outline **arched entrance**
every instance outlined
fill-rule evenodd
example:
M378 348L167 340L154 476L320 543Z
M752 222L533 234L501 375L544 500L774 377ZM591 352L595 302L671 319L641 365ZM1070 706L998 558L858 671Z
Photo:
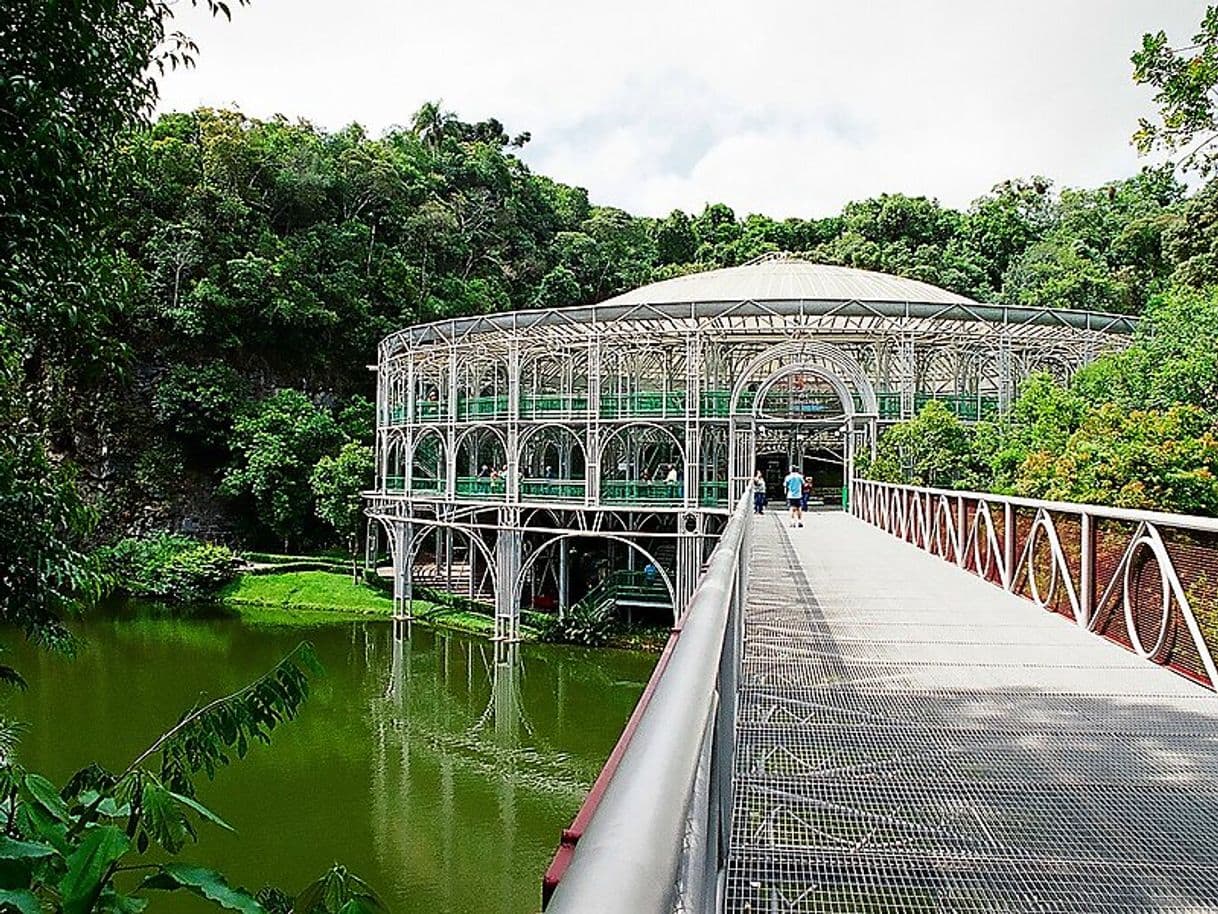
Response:
M768 349L755 356L738 374L729 404L730 473L734 491L741 491L758 468L767 479L767 491L774 497L781 497L781 481L792 466L798 467L812 482L816 503L845 508L857 449L874 447L878 411L877 398L868 377L852 356L838 347L819 341L792 341Z

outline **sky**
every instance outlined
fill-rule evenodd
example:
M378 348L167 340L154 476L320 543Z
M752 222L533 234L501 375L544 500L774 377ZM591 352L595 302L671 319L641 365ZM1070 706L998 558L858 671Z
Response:
M961 208L1003 179L1040 174L1063 186L1092 186L1135 173L1142 163L1128 142L1139 117L1154 113L1150 91L1132 84L1130 57L1145 32L1163 29L1179 45L1197 31L1205 0L839 0L702 2L549 0L414 2L384 0L256 0L215 21L179 0L177 24L200 45L197 68L164 77L160 111L230 106L256 118L280 114L334 130L356 120L375 134L406 122L423 101L437 100L466 121L497 117L511 134L529 130L533 138L520 155L534 171L587 188L593 201L649 216L725 201L741 216L751 212L809 218L836 214L845 202L891 191L932 197Z

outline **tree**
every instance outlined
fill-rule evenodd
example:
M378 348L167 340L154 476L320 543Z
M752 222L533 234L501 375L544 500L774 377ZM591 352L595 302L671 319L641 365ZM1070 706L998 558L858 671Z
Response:
M1171 280L1177 285L1198 288L1218 284L1218 181L1211 180L1194 196L1185 201L1179 208L1178 217L1165 227L1163 235L1164 256L1173 269Z
M1152 300L1139 330L1138 348L1145 353L1146 406L1161 408L1177 405L1192 405L1211 410L1218 401L1218 287L1203 291L1179 288Z
M974 201L967 214L964 229L968 247L974 251L984 266L988 291L995 293L1002 288L1004 275L1012 263L1032 244L1041 238L1051 226L1054 215L1053 200L1050 191L1052 184L1048 179L1038 176L1027 180L1009 180L995 186L989 194Z
M438 147L455 132L454 128L457 123L457 118L452 112L444 111L439 101L427 101L416 111L411 120L411 129L425 145L434 149Z
M83 548L83 542L93 527L97 514L83 501L77 489L72 468L52 460L40 429L28 418L29 402L21 386L15 357L4 350L5 334L0 328L0 557L0 619L44 644L61 645L71 641L62 623L65 612L100 593L101 580L97 563Z
M309 483L311 472L321 458L336 451L343 442L343 435L333 416L297 390L282 390L260 401L235 422L231 444L233 460L225 474L222 486L225 494L250 497L257 507L257 516L261 524L277 536L287 549L292 540L301 538L308 532L308 520L314 513L313 493Z
M545 275L539 284L533 304L539 307L559 307L578 304L582 297L580 285L575 273L568 267L560 264Z
M221 362L212 362L200 366L174 365L162 379L153 394L153 408L157 419L173 435L189 446L199 450L224 449L236 415L247 396L244 380L234 368Z
M1178 220L1175 210L1183 196L1184 186L1176 180L1170 168L1145 168L1136 176L1091 190L1065 188L1049 211L1049 221L1040 236L1010 261L1003 278L1003 299L1013 304L1132 313L1140 313L1150 295L1165 287L1172 268L1164 250L1165 235Z
M180 33L167 34L174 6L161 0L83 0L73 3L20 3L6 9L0 38L0 299L0 618L45 644L66 645L62 614L97 595L100 578L95 560L83 550L96 515L77 491L72 463L55 450L55 415L73 416L111 403L98 389L122 380L130 353L118 326L142 277L136 264L108 243L118 145L144 120L157 96L156 73L191 62L194 46ZM203 822L228 827L195 798L195 777L204 770L209 776L296 714L316 666L311 647L302 644L264 677L242 690L190 712L118 775L92 764L61 788L12 761L13 727L0 721L0 802L7 814L0 847L0 905L5 911L128 914L145 909L149 890L190 892L227 908L260 914L263 904L213 871L164 859L180 850ZM359 913L377 905L360 881L337 868L296 899L307 911ZM199 238L186 230L161 252L178 280L200 261ZM225 0L192 0L192 4L228 16ZM117 883L117 874L143 873L143 881ZM0 680L21 683L14 671L0 666Z
M1022 469L1031 454L1060 454L1065 448L1070 436L1078 427L1086 412L1086 403L1073 389L1063 386L1046 373L1036 373L1023 380L1018 397L1007 414L994 425L985 427L977 437L976 451L989 467L989 486L1000 492L1013 492Z
M665 264L683 264L694 260L697 243L689 216L681 210L673 210L666 218L657 223L655 232L658 263Z
M341 540L354 544L358 536L362 507L361 494L371 486L374 473L374 455L371 447L355 441L347 441L336 456L325 455L316 464L310 477L310 486L314 497L316 514L332 528Z
M1159 149L1172 153L1183 151L1182 167L1205 175L1212 172L1218 160L1218 149L1213 145L1218 136L1218 117L1214 103L1218 95L1218 6L1208 6L1198 30L1189 45L1172 47L1164 31L1143 35L1141 48L1132 55L1135 83L1152 86L1156 91L1154 99L1159 109L1157 120L1139 119L1139 126L1132 138L1141 155Z
M913 419L890 427L879 437L874 462L867 457L859 462L858 471L863 477L880 481L933 487L960 488L974 488L981 477L981 468L974 450L972 430L964 424L939 401L931 399Z
M1173 406L1165 410L1128 410L1116 404L1104 404L1088 414L1059 456L1045 451L1030 454L1022 466L1014 487L1018 494L1051 499L1209 515L1218 514L1218 422L1213 415L1196 406Z

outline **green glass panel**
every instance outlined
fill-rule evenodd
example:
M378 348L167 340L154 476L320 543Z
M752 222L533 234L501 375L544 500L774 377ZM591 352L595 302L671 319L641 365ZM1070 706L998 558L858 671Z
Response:
M682 500L683 487L679 484L670 484L666 482L618 480L607 480L602 482L601 497L603 501L622 503L676 503Z
M529 498L577 500L584 498L585 486L584 480L557 480L526 480L521 483L520 491L522 496Z
M455 492L459 496L503 497L506 492L505 480L486 477L458 477L455 482Z

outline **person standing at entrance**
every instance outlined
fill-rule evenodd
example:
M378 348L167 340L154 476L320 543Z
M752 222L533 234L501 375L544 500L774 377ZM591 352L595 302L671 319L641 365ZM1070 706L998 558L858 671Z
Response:
M788 505L790 509L792 521L791 527L803 527L801 506L803 495L804 478L797 467L792 466L789 473L784 480L784 487Z
M761 470L757 470L752 482L754 513L760 515L764 513L764 507L766 500L766 482Z

